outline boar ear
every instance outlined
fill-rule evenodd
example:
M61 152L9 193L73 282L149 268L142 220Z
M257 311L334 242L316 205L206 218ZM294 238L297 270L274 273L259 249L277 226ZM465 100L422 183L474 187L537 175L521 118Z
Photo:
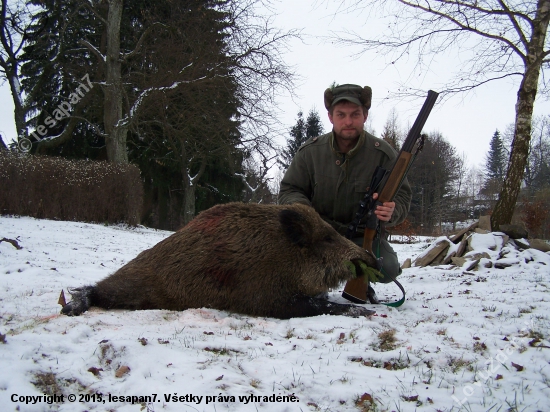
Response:
M290 209L282 209L279 214L279 220L283 230L293 244L303 247L312 243L312 228L306 219L300 213Z

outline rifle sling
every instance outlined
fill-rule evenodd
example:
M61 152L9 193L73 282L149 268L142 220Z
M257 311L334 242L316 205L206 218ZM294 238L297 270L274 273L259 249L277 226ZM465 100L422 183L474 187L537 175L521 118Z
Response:
M398 307L402 305L405 301L406 299L406 293L404 288L400 282L392 275L388 273L383 273L388 276L389 276L392 281L398 286L401 291L403 295L401 299L395 302L387 303L380 302L380 304L391 307ZM377 250L375 254L375 255L378 259L380 256L380 241L379 241ZM383 234L379 233L379 239L382 235ZM383 270L382 268L381 271Z

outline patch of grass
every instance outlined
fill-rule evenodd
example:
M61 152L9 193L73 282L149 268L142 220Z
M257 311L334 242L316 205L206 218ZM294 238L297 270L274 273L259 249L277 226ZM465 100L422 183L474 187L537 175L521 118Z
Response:
M367 367L382 368L388 370L400 370L405 369L409 367L411 363L409 356L404 357L403 358L401 352L399 357L384 361L379 360L369 359L362 360L362 364Z
M447 328L441 328L436 331L436 335L442 336L446 335L447 331Z
M349 377L347 375L343 375L345 376L342 376L342 378L335 380L345 384L346 383L350 382L351 381ZM335 381L331 380L330 382L331 384Z
M520 345L519 345L517 349L520 354L523 353L529 349L523 344L522 344Z
M444 314L440 315L438 315L435 320L434 323L445 323L449 316Z
M55 374L51 372L39 372L35 374L35 380L31 382L34 385L42 392L48 395L59 395L63 393L62 389L59 385L56 378Z
M427 318L419 319L414 322L414 327L416 327L420 324L423 323L427 323L432 321L432 316L428 316Z
M257 389L260 387L261 383L262 382L258 379L251 379L250 384L253 387Z
M423 402L418 399L419 397L418 395L414 395L410 396L401 395L401 399L402 399L407 402L415 402L417 407L418 407L422 406Z
M482 305L482 311L487 312L494 312L496 311L496 307L495 305L491 305L485 306L487 305Z
M445 334L443 340L446 341L451 342L449 343L453 343L455 342L453 337L446 335Z
M476 341L473 345L473 350L474 352L483 353L487 348L486 344L482 342Z
M371 345L374 350L389 351L393 350L397 348L397 340L395 336L397 330L393 329L388 329L378 333L378 342Z
M101 364L105 367L109 367L113 360L117 356L117 352L113 345L107 341L100 343L98 358Z
M290 339L295 336L294 332L294 328L291 329L289 328L286 333L285 337L286 339Z
M203 349L204 351L211 352L217 355L229 355L232 353L230 352L237 353L242 353L241 351L233 349L229 349L225 347L223 348L213 348L207 347Z
M458 358L451 356L450 356L447 363L448 365L451 369L452 373L455 373L464 367L469 367L472 365L473 361L463 359L462 357Z
M532 339L544 340L544 335L538 331L530 330L529 331L528 337Z
M366 393L362 394L364 395L357 395L354 400L354 403L358 408L360 412L379 412L379 409L374 399L370 394Z
M83 384L76 379L60 379L52 372L46 372L40 371L34 374L34 379L30 382L39 389L43 393L47 395L59 395L63 394L67 395L70 393L79 392L83 392L87 389Z

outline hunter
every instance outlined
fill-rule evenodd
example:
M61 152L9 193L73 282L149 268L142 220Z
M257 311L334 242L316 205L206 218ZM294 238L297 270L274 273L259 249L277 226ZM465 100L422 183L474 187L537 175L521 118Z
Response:
M371 181L375 168L379 165L389 170L398 154L387 142L368 133L364 129L372 99L372 89L367 86L363 87L351 84L344 84L327 89L324 94L324 103L333 128L330 133L308 139L298 150L281 182L278 203L283 204L302 203L313 207L325 221L332 225L340 234L344 236L357 211ZM380 281L384 283L392 282L389 273L395 278L402 272L396 254L386 239L385 228L399 224L406 218L410 207L411 189L406 179L392 201L378 206L375 213L380 223L373 245L373 250L376 255L383 258L381 271L384 276ZM353 242L362 247L364 222L358 226ZM373 288L369 285L367 296L371 303L378 302Z

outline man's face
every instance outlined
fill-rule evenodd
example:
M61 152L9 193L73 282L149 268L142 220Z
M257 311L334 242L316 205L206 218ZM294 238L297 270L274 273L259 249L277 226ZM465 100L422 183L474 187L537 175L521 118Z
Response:
M328 112L329 119L333 126L334 133L339 137L345 140L353 140L358 138L363 129L363 127L367 119L368 113L363 111L362 107L347 101L342 101L341 103L337 103L334 107L332 113Z

